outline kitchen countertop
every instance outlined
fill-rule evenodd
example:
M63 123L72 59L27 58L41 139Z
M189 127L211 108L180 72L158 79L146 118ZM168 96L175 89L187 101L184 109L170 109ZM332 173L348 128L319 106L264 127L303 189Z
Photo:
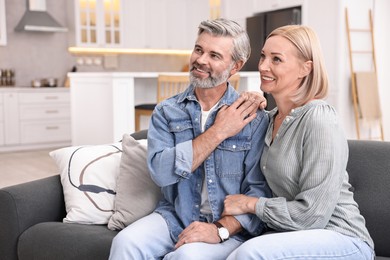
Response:
M39 88L27 87L21 87L5 86L1 86L0 89L0 93L5 92L11 92L9 91L16 92L34 92L39 91L52 92L56 92L69 91L69 88L61 87L43 87Z

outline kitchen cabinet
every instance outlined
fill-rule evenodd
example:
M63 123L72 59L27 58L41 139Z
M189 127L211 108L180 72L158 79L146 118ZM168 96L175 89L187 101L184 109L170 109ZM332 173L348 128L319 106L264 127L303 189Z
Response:
M0 93L0 146L4 144L4 111L3 98L3 94Z
M140 1L130 0L121 2L121 6L123 11L122 22L125 26L123 27L122 36L123 40L122 47L129 48L134 48L173 49L192 49L196 38L197 28L200 22L209 18L209 0L146 0Z
M112 73L106 72L79 72L68 74L71 86L71 109L72 145L91 145L116 142L122 139L123 134L127 133L131 133L135 131L134 106L143 103L152 103L156 101L157 87L157 80L158 76L162 72L116 72ZM247 90L250 91L259 91L260 79L258 72L239 72L240 78L240 83L239 92ZM147 129L149 120L146 116L141 122L141 129ZM188 72L163 72L163 74L188 75Z
M5 8L5 0L0 0L0 45L6 45L6 25Z
M61 88L46 88L38 89L16 88L7 88L1 90L2 102L0 102L0 151L17 150L30 149L44 147L56 147L69 145L71 137L70 129L70 98L69 89Z
M75 0L75 19L76 41L77 46L82 47L122 47L123 27L123 8L121 8L121 0Z

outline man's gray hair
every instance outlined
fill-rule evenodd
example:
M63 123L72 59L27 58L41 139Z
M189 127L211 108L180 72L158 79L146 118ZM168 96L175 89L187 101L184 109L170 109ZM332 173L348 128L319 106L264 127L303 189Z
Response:
M208 20L201 22L199 26L198 35L204 32L207 32L215 36L231 37L233 39L233 43L232 58L234 62L242 60L244 64L248 60L251 53L251 50L248 33L237 23L233 21L222 18L219 18L214 20Z

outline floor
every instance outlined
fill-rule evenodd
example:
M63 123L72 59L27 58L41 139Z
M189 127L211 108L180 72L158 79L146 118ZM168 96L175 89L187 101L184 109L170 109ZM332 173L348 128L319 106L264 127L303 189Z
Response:
M57 167L53 159L49 156L49 152L56 149L51 148L47 149L15 152L0 153L0 188L13 185L38 179L54 175L58 173Z

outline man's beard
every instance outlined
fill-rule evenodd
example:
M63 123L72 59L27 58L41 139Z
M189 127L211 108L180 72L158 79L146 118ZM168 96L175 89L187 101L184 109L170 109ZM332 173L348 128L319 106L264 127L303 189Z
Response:
M195 77L192 73L192 72L195 68L196 67L192 67L190 74L190 82L194 87L205 88L203 89L212 88L218 86L227 81L230 76L230 71L232 68L234 64L231 65L231 66L220 74L216 75L211 75L207 78L203 79Z

